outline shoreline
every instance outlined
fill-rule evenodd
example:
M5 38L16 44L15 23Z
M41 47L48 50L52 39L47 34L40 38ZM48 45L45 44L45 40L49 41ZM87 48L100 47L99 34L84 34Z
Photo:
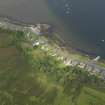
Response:
M26 28L28 28L33 25L33 26L36 24L30 24L32 23L28 24L30 23L26 23L22 21L8 17L7 15L7 17L5 16L6 17L0 16L0 23L4 23L6 24L4 25L6 26L1 26L1 24L0 25L1 28L6 27L4 28L15 30L16 29L17 30L22 30L22 31ZM58 33L60 32L55 31L57 32L53 32L53 34L56 40L59 40L60 43L61 41L62 47L66 47L68 50L69 52L69 48L71 51L72 49L74 53L75 52L84 56L88 56L90 58L94 58L98 56L97 54L90 52L88 52L79 48L75 47L74 47L71 45L70 45L64 40L60 37ZM7 26L6 25L7 24L9 24L9 27ZM12 29L13 27L14 29ZM20 29L19 28L20 26Z
M54 34L57 39L61 41L64 45L62 45L68 49L71 49L76 52L80 53L86 56L93 57L97 57L98 55L96 53L88 52L79 48L75 47L73 47L73 46L68 44L66 41L61 38L60 37L57 33Z
M79 63L78 67L88 71L93 75L95 72L96 76L98 72L105 72L105 61L103 62L99 59L98 61L94 61L94 59L98 58L96 57L90 56L83 52L75 50L74 47L72 47L68 46L62 38L60 38L59 34L55 32L52 32L50 36L49 34L44 36L43 34L43 37L47 38L45 39L49 41L47 42L52 42L48 44L49 43L45 43L48 45L47 51L50 47L54 52L52 56L53 56L57 55L61 57L56 58L58 59L58 58L62 59L65 65L69 65L73 67L76 67L77 65L77 63ZM7 29L13 31L21 31L27 34L26 35L30 34L28 33L33 33L31 34L35 35L35 32L31 30L30 30L32 26L34 28L35 25L29 25L31 24L25 25L21 23L17 24L19 22L16 22L16 24L10 23L10 19L8 22L8 19L3 19L5 20L0 21L0 25L1 29ZM32 41L31 41L33 46L34 46ZM38 36L40 36L39 34ZM55 52L56 51L58 52Z

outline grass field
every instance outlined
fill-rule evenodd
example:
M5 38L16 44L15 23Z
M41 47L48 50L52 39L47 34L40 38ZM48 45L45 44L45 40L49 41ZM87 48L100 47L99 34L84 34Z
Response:
M10 31L2 30L0 28L0 105L105 105L105 99L104 82L103 85L99 82L94 83L95 79L94 78L90 79L90 78L87 74L79 72L73 72L73 69L77 69L75 68L71 68L62 66L62 62L59 62L54 58L50 56L39 48L32 49L32 47L31 50L24 48L28 46L27 45L25 41L23 45L21 42L17 44L21 45L22 44L22 48L24 49L25 53L22 53L20 49L19 48L18 50L19 46L17 48L14 42L16 42L14 38L15 33ZM99 85L100 87L100 83L104 87L102 88L98 88Z
M81 92L78 100L78 105L105 105L105 93L100 92L90 88L84 87Z

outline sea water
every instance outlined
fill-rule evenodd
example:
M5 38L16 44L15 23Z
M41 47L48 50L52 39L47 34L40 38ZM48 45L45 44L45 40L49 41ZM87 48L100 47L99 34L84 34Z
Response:
M76 50L84 52L88 54L105 57L105 11L104 13L105 7L105 1L103 0L0 0L0 16L5 17L6 17L20 21L27 23L33 24L40 23L52 23L56 28L57 29L60 36L62 38L69 44L67 45L73 46Z

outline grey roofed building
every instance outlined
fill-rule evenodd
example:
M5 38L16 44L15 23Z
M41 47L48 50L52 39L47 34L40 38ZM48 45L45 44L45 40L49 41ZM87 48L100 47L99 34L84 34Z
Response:
M90 65L86 65L86 68L85 69L89 72L91 72L93 70L93 66Z
M101 77L105 80L105 71L104 69L101 73Z
M80 62L76 60L72 60L70 64L70 66L74 67L78 65L79 63Z
M74 66L77 66L80 62L76 60L73 60L72 63Z
M94 67L93 71L96 73L101 73L102 71L102 69L98 67Z

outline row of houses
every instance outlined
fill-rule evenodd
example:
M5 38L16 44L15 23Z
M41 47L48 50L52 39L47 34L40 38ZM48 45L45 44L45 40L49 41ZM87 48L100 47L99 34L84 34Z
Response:
M101 57L98 57L92 61L84 62L80 62L82 61L72 59L68 59L64 57L59 55L59 53L58 55L56 50L55 52L56 47L52 53L49 53L50 55L54 57L55 55L57 59L63 61L63 62L66 66L77 67L87 71L92 75L98 75L105 80L105 68L100 67L95 64L95 60L96 61ZM41 40L42 41L36 40L31 40L33 47L41 45L41 49L47 51L49 50L48 46L45 45L48 45L48 43Z
M59 53L58 55L56 50L55 53L52 53L51 56L56 56L58 60L64 61L62 62L67 66L73 67L77 67L87 71L92 75L97 75L103 79L105 80L105 68L99 66L95 63L101 58L99 56L92 60L83 62L78 60L76 60L69 58L66 57L66 59L64 56L60 56Z
M69 60L64 60L64 63L66 66L77 67L87 71L92 75L97 75L104 79L105 81L105 68L103 68L99 66L96 65L94 61L90 62L92 61L84 62L82 62L77 60L73 60L71 59Z
M82 62L78 60L64 58L63 56L58 56L58 54L56 53L49 53L50 55L54 57L55 55L57 59L63 61L63 63L67 66L73 67L77 67L87 71L92 75L97 75L101 77L101 78L105 80L105 68L103 68L97 65L96 64L94 60L93 61L83 62ZM42 49L46 51L50 50L49 49L48 47L43 45L41 48Z

